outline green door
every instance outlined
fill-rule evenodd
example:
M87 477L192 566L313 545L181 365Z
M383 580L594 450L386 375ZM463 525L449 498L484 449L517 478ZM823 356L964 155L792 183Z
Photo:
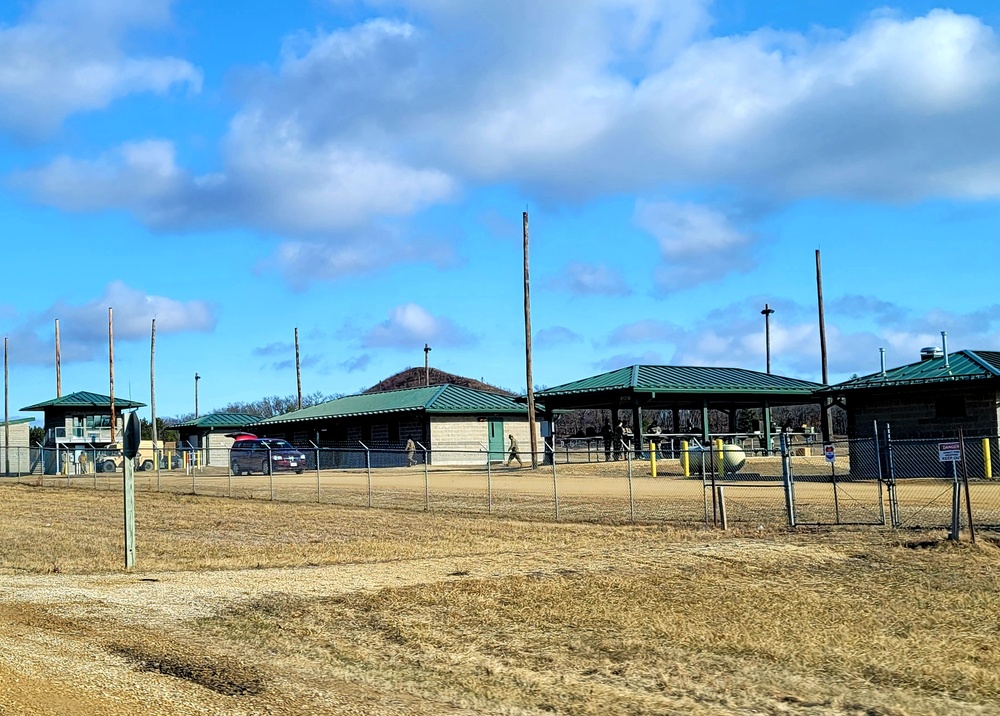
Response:
M489 441L488 443L489 457L490 462L503 461L505 450L505 441L503 431L503 420L489 420Z

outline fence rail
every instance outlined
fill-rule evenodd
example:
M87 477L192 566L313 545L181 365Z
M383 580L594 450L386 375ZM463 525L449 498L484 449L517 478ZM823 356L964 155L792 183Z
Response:
M506 464L507 454L468 444L408 450L403 446L299 446L288 455L219 448L179 451L159 450L136 459L136 489L164 492L468 513L570 521L784 525L881 525L958 530L971 524L1000 528L1000 480L993 477L993 465L1000 465L1000 442L996 435L909 441L892 438L887 425L873 437L822 444L795 444L782 434L776 452L747 451L739 441L719 438L702 445L694 438L606 447L595 439L544 444L535 458L538 469L531 469L531 454L523 453L517 466ZM121 454L111 451L0 447L0 481L68 488L122 490ZM958 448L944 461L941 450L956 443Z

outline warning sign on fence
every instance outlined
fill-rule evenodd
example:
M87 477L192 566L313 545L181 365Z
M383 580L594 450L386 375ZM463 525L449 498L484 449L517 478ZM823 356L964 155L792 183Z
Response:
M953 442L939 443L939 461L943 463L946 462L957 462L961 460L961 447L960 442Z
M825 458L827 462L832 463L835 461L835 448L833 444L824 444L824 452Z

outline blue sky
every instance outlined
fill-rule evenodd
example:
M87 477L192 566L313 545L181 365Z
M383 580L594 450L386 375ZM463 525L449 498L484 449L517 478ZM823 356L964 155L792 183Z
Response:
M115 312L116 395L149 402L149 320L157 318L157 410L163 417L192 412L195 373L200 374L200 410L295 390L293 331L299 327L304 392L354 393L405 367L421 365L427 342L433 366L519 391L525 390L520 214L530 211L534 382L550 386L636 362L765 368L762 306L771 305L773 372L820 380L814 250L822 251L832 381L877 370L881 346L893 366L913 361L947 329L950 348L1000 349L1000 305L992 291L1000 216L1000 6L991 1L920 2L711 0L466 0L289 0L279 3L191 0L27 0L0 4L0 199L7 279L0 287L0 331L10 339L11 410L55 396L53 320L61 321L63 389L107 392L107 308Z

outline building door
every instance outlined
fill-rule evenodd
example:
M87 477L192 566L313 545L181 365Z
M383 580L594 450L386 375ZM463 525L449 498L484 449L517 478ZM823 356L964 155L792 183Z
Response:
M505 452L504 428L502 420L489 420L489 441L488 443L489 457L490 462L503 461Z

